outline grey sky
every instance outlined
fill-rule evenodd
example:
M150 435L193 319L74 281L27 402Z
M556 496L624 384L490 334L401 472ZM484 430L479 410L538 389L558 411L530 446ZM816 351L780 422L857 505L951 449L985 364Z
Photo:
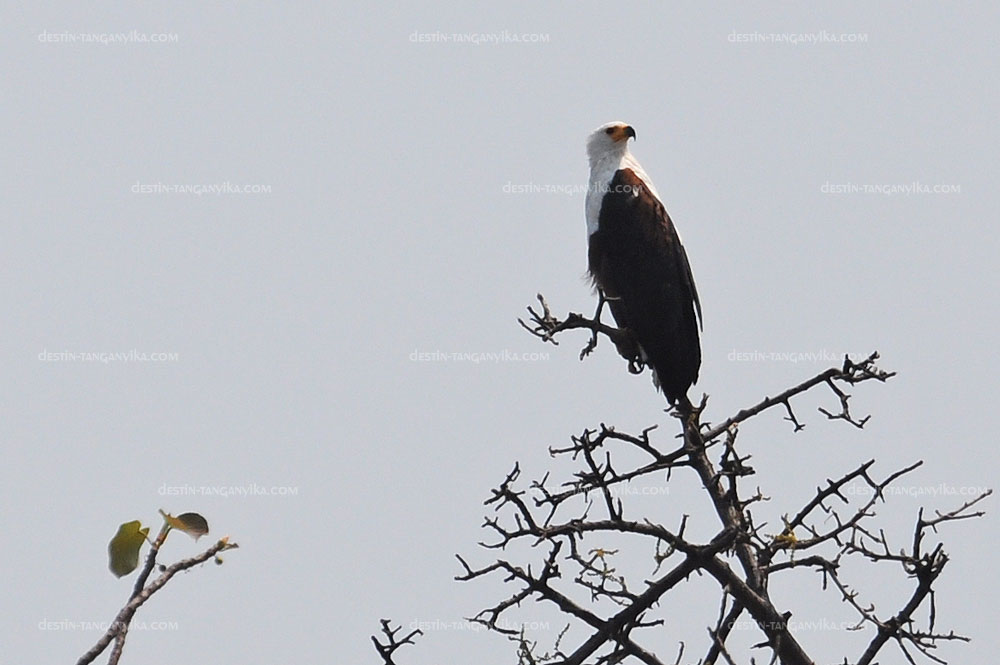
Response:
M385 616L403 623L460 621L506 593L496 584L458 585L455 551L480 564L482 501L518 458L528 479L572 470L548 459L547 448L603 421L631 431L666 420L647 376L632 378L607 342L584 364L576 359L584 333L555 347L538 344L515 323L540 290L557 311L590 311L582 192L548 192L586 185L585 137L593 127L620 118L637 128L636 153L684 237L704 307L704 365L695 393L709 392L712 421L837 363L843 352L881 351L896 380L857 391L855 408L874 417L863 433L814 412L829 396L806 396L798 410L808 429L794 436L776 414L759 418L742 433L774 521L806 500L816 484L873 456L884 473L920 458L927 463L912 481L921 487L993 487L997 460L992 424L997 371L996 39L1000 21L995 4L905 3L767 6L678 4L632 7L597 2L513 6L222 5L16 4L4 6L2 236L4 377L0 399L3 603L0 607L0 663L67 662L98 638L98 630L47 627L42 622L108 622L126 598L132 579L115 580L106 569L105 547L120 522L138 518L156 526L157 509L203 512L216 535L230 534L243 548L177 579L136 617L169 626L131 633L123 663L375 662L368 636ZM990 517L943 533L952 557L937 598L939 625L974 636L972 645L941 648L955 662L982 662L1000 650L995 612L976 606L1000 595L995 569L996 520ZM400 660L410 663L513 662L511 646L500 638L462 629L433 629ZM674 621L651 644L672 654L679 639L700 645L716 609L708 586L695 580L664 610ZM695 491L680 485L667 497L637 497L635 510L671 524L687 509L708 536L716 526ZM774 590L802 618L840 620L843 604L809 578L803 588ZM960 498L899 496L881 511L888 529L907 539L918 507L952 508ZM881 578L859 570L859 584L876 584L879 610L894 608L909 587L893 569ZM39 359L46 353L125 353L177 355L158 362ZM802 642L834 660L857 635L816 629ZM168 496L168 486L249 487L268 491L254 496ZM544 354L524 361L420 360L420 354L496 354ZM530 604L521 613L547 644L562 624ZM163 42L100 43L79 34L177 35ZM207 547L174 533L162 554L170 562ZM648 551L628 558L635 581L650 573ZM915 183L932 191L865 192ZM141 192L176 185L188 192Z

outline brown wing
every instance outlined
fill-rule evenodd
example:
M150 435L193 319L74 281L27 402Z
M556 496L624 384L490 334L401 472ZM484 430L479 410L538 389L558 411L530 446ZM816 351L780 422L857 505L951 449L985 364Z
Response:
M595 282L611 299L609 303L618 326L630 328L657 374L658 382L671 402L681 398L697 378L701 360L699 333L701 308L687 256L671 220L660 202L637 175L628 168L616 173L602 202L597 231L590 236L589 267Z

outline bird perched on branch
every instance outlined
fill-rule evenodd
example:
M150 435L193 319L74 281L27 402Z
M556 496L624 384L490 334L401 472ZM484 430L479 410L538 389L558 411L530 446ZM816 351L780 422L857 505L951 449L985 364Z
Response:
M591 174L586 204L589 269L594 284L603 294L619 327L630 331L638 346L641 359L652 368L655 383L672 405L679 403L691 408L686 393L697 379L701 361L699 333L701 326L701 308L687 256L680 238L651 181L629 150L628 141L637 137L634 128L622 122L612 122L595 129L586 142Z

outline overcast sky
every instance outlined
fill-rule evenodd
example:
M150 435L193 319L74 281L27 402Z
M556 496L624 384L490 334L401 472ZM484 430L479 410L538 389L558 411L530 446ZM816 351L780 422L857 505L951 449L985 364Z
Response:
M873 457L881 474L922 458L926 464L880 512L886 529L904 546L919 507L953 509L966 497L945 494L996 485L997 307L997 6L992 3L870 3L745 5L573 3L384 7L359 3L5 3L2 16L4 177L0 181L3 375L0 398L3 602L0 606L0 663L72 662L91 646L126 598L134 578L115 579L107 570L106 544L120 523L138 518L157 529L157 510L204 513L213 529L207 540L172 534L160 557L167 562L192 555L226 533L241 545L224 563L182 574L138 613L123 663L377 662L368 638L382 617L432 624L404 663L515 662L511 644L460 623L507 592L498 583L458 584L456 551L483 565L482 501L519 459L527 479L573 471L546 449L603 422L633 431L661 422L663 446L673 426L647 376L632 377L607 342L582 364L583 332L548 347L521 330L515 320L541 291L557 311L590 311L584 215L585 137L604 121L625 120L638 130L633 150L652 178L686 243L704 309L703 368L694 394L710 393L709 420L718 419L854 355L878 349L897 379L856 391L854 409L874 416L864 431L825 421L816 406L835 407L822 391L796 402L806 429L794 436L778 412L759 417L740 434L770 501L760 511L771 522L803 505L816 485ZM986 662L1000 650L995 611L997 521L991 516L943 531L952 559L939 584L938 625L975 638L940 648L952 662ZM807 650L830 661L859 655L864 637L826 626L852 616L833 594L805 575L773 587L775 601L814 623L799 634ZM711 585L694 579L660 608L669 623L644 643L666 659L685 640L697 659L718 606ZM697 489L680 484L667 495L637 497L631 513L673 525L688 511L696 534L713 535L716 520ZM873 574L859 565L854 579L884 615L900 608L913 583L892 567ZM544 647L563 623L531 602L517 616ZM649 548L642 543L619 560L636 585L653 573ZM891 648L880 663L904 662Z

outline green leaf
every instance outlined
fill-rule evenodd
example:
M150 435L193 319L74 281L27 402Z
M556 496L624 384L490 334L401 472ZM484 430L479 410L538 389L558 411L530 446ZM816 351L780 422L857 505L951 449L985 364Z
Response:
M138 566L139 550L146 539L149 531L149 527L142 527L141 522L137 520L121 524L117 532L108 545L109 561L109 568L113 574L120 578L132 572Z
M176 517L166 513L161 510L165 520L171 527L189 534L196 540L209 532L209 527L206 519L198 513L191 512L182 514Z

